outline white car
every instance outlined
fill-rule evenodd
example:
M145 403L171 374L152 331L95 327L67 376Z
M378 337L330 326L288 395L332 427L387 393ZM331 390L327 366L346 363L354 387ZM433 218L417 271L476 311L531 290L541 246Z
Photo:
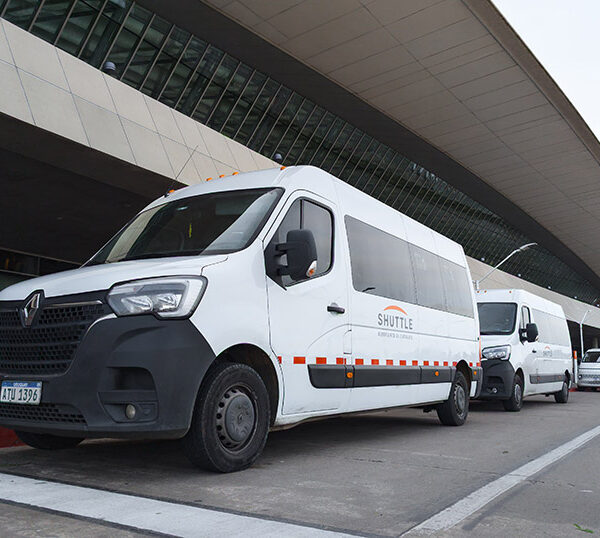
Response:
M600 386L600 349L593 348L595 349L588 349L581 361L578 368L578 377L577 384L580 389L594 388L596 391Z
M482 346L482 362L484 377L480 399L500 400L507 411L520 411L525 397L538 394L553 394L557 403L567 403L572 375L571 343L567 322L561 306L524 290L515 289L507 290L478 290L477 297Z
M241 174L185 188L157 199L131 221L82 268L19 283L0 292L0 425L15 429L22 440L35 448L71 447L87 437L180 438L190 459L201 467L231 472L249 466L263 450L269 429L285 427L319 417L402 406L434 408L443 424L460 425L467 419L469 399L480 390L479 331L471 278L462 247L316 167L292 167Z

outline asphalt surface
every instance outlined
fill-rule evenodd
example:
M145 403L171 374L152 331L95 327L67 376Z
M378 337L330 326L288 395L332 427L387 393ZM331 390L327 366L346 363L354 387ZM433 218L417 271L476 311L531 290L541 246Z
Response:
M385 536L398 536L481 487L600 424L600 393L572 393L568 405L555 404L553 398L537 397L527 400L521 413L506 413L498 403L472 402L468 422L461 428L442 427L434 414L408 409L316 422L271 434L264 453L255 466L243 472L225 475L207 473L191 467L175 442L90 441L75 449L58 452L44 452L22 447L0 450L0 472L195 505L355 534ZM587 530L600 533L600 436L486 505L453 528L436 536L585 536ZM94 520L79 519L28 507L0 503L0 536L137 536L138 532ZM198 536L208 535L199 529Z

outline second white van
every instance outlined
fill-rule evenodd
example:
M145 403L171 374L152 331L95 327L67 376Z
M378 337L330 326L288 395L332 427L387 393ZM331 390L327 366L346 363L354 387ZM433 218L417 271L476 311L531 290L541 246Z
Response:
M567 322L561 306L524 290L515 289L505 290L478 290L477 296L482 348L483 385L480 399L501 400L506 411L520 411L525 397L538 394L553 395L557 403L567 403L572 375L571 344Z
M240 174L184 188L157 199L131 221L82 268L19 283L0 292L0 425L16 430L22 441L36 448L66 448L92 437L183 438L183 447L194 464L217 471L235 471L251 465L263 449L270 429L282 428L320 417L403 406L436 410L442 423L461 426L467 418L470 398L480 391L479 330L470 272L461 246L315 167L294 167Z

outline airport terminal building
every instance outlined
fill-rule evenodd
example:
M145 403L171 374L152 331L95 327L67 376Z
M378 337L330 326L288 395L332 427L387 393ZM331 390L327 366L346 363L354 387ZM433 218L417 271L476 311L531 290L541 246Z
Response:
M573 106L489 0L177 0L0 0L0 288L21 279L74 267L83 262L140 209L168 189L231 173L307 163L321 168L463 245L476 279L521 245L534 242L538 245L513 257L484 284L491 287L521 287L562 304L576 336L579 322L586 315L586 346L597 345L600 325L600 211L600 144Z

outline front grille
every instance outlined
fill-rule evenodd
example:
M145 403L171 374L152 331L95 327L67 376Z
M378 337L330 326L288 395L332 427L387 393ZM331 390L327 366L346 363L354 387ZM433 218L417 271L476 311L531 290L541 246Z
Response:
M11 310L0 310L0 374L35 375L45 375L63 373L69 368L82 337L93 322L111 311L106 304L95 302L87 303L54 305L45 306L31 327L23 327L16 307Z
M58 423L85 424L86 422L83 416L75 407L68 405L59 405L44 403L37 406L17 404L0 404L0 422L15 421L33 423Z

